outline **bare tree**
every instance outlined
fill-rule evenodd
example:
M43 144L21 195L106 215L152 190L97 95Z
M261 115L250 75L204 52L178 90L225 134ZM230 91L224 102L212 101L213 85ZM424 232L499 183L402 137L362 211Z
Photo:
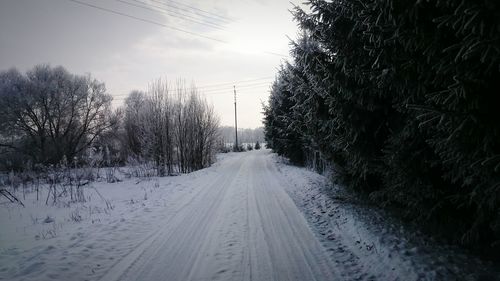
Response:
M157 174L161 176L178 171L185 173L206 167L213 163L218 131L219 121L212 106L208 105L206 101L200 97L194 86L187 88L181 80L177 82L176 91L170 91L167 83L161 80L157 80L151 84L147 93L143 95L136 92L131 93L127 101L125 110L127 117L125 122L128 132L129 145L139 157L146 161L153 161L157 170Z
M182 172L189 172L206 167L213 163L219 124L219 120L213 108L205 100L201 98L197 90L194 86L188 89L179 85L177 93L178 101L176 112L176 139L178 144L177 155L179 162L179 167Z
M95 139L111 126L109 110L112 97L106 93L104 84L88 76L78 76L70 74L62 67L51 68L47 65L38 65L24 75L14 69L0 73L0 116L2 126L0 144L4 148L27 156L35 163L52 164L60 162L63 158L72 159L93 143Z
M167 83L160 79L150 84L149 90L145 102L140 115L141 146L144 151L143 155L154 161L157 168L157 172L159 176L164 176L173 173L173 144L172 106Z
M132 91L128 96L125 101L124 115L124 122L123 124L125 132L125 138L124 142L126 147L126 151L127 157L131 155L135 157L142 155L141 147L141 138L140 134L141 130L141 126L140 119L141 111L145 105L146 99L146 94L140 91Z

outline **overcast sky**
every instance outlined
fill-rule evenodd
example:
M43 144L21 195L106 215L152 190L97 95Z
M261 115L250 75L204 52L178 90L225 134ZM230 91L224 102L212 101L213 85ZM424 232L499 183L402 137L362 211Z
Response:
M167 78L170 82L182 78L189 83L194 82L221 116L222 125L234 125L234 110L232 85L235 84L238 95L238 127L249 128L261 126L262 115L261 101L267 101L269 87L280 64L285 58L276 54L288 55L289 41L287 37L296 38L297 28L289 11L292 7L290 0L74 0L0 0L0 71L13 67L25 71L40 63L63 66L71 72L77 74L91 73L93 77L105 83L109 94L114 95L114 106L121 105L127 94L134 89L145 90L150 82L158 78ZM135 17L150 22L144 22L127 16Z

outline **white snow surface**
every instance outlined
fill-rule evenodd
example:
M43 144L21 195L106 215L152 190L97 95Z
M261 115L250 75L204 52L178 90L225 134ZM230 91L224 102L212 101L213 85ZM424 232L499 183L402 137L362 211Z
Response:
M392 215L368 202L356 199L356 195L348 191L341 185L333 184L331 179L305 169L288 165L285 159L272 155L280 174L289 180L284 187L306 218L314 232L318 235L323 246L327 248L340 276L337 280L496 280L500 280L500 266L490 261L485 261L462 249L445 243L422 233L413 226L399 220Z
M36 201L36 193L28 193L24 199L19 191L26 208L0 200L0 280L234 280L460 280L495 279L493 265L480 261L457 249L444 246L409 231L384 217L383 212L351 203L339 187L332 188L326 178L305 169L286 165L267 149L242 153L230 153L219 156L218 162L209 168L185 175L148 180L128 179L111 184L97 182L86 188L87 203L45 204L46 189Z

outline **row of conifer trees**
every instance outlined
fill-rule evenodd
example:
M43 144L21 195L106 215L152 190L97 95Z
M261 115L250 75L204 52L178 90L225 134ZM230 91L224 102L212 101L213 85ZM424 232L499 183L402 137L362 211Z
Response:
M291 44L292 60L283 64L272 87L269 102L264 109L266 142L273 150L299 164L308 164L320 170L331 166L346 185L364 194L378 204L397 207L404 211L406 217L447 235L459 243L492 250L500 248L500 127L498 111L500 107L500 39L499 2L494 0L448 0L434 1L380 0L359 1L351 0L308 0L307 11L297 8L292 12L302 31L300 38Z

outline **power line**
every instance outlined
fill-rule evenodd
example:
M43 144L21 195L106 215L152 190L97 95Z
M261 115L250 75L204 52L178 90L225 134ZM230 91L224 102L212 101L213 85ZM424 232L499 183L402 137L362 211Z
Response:
M273 76L265 76L267 77L253 78L255 79L237 81L221 83L205 85L199 87L195 87L199 89L202 88L216 87L218 86L231 85L238 84L250 82L262 80L276 78Z
M77 0L66 0L68 1L103 11L117 15L123 16L129 18L147 23L153 24L159 26L192 35L198 37L225 44L230 44L229 42L219 39L213 37L207 36L197 33L183 29L161 23L147 19L142 18L121 12L114 10L98 6ZM288 56L273 52L263 51L263 53L284 58Z
M193 10L197 10L199 11L201 10L197 8L192 6L187 6L191 8L189 9L183 8L178 6L166 3L162 1L156 0L150 0L150 1L169 7L183 11L204 17L204 18L209 19L220 22L224 22L228 23L229 22L233 22L234 20L228 18L220 15L211 13L212 12L202 11L207 14L204 15L193 11ZM170 1L168 2L172 2L174 1Z
M128 5L156 12L159 12L166 15L184 20L209 27L220 30L224 30L224 26L216 23L208 22L203 22L203 18L198 18L167 9L140 1L136 0L131 0L131 1L139 3L143 5L143 6L132 3L122 0L114 0Z
M246 88L250 86L252 87L260 85L262 86L266 86L272 83L274 81L270 80L270 81L255 82L253 81L257 81L267 79L274 78L274 76L268 76L266 77L256 78L254 79L244 80L229 82L213 84L206 85L200 86L195 86L194 88L203 92L208 91L220 91L230 89L228 88L232 89L233 85L237 84L241 88ZM183 88L175 88L171 89L168 89L174 91L185 89ZM113 95L116 96L127 96L130 94L116 94L118 95ZM248 83L250 82L254 82L255 83Z
M261 87L270 85L272 82L270 81L269 82L265 82L250 84L237 86L241 89L257 87L261 86ZM207 90L200 89L200 91L205 93L221 91L228 90L232 89L232 87L222 87L224 88L210 89L205 89Z
M269 88L265 89L264 87L268 86L266 85L260 85L262 86L243 88L244 89L239 89L239 94L248 95L252 95L257 94L255 89L262 89L262 93L270 89ZM229 89L220 90L216 92L211 92L199 91L200 94L207 95L226 95L233 94L233 89L229 88ZM119 94L117 95L112 95L113 99L113 101L121 101L126 100L128 94Z
M122 0L115 0L115 1L128 5L147 10L157 12L176 18L202 25L216 29L221 30L223 30L223 26L216 24L208 22L202 22L195 18L191 17L192 16L182 14L153 5L140 1L136 0L131 0L133 1L141 4L145 6L143 6L126 1ZM149 7L154 7L152 8Z
M118 15L126 17L140 21L160 26L166 28L181 32L206 39L226 44L228 44L228 42L215 38L207 36L197 33L182 29L168 25L163 24L155 21L138 17L124 13L115 10L109 9L84 2L83 2L76 0L67 0L75 3L96 9L104 11Z
M195 89L199 92L203 94L210 95L224 94L232 92L232 87L229 87L225 88L206 90L201 90L198 88ZM270 86L271 81L267 83L258 85L245 85L239 86L239 90L242 91L251 90L261 88L263 88ZM111 96L115 97L122 97L126 98L129 94L116 94ZM174 92L178 90L182 90L182 88L178 88L174 89L170 89L168 90Z
M226 91L231 91L233 87L231 86L226 86L228 87L223 87L211 89L202 89L204 88L195 87L196 90L200 92L209 94L214 93ZM249 89L253 88L269 86L272 82L273 81L266 81L268 82L263 82L251 84L241 85L238 87L241 89ZM169 90L172 90L170 91L185 90L182 88L174 88Z
M181 6L187 7L205 14L214 16L226 21L232 21L234 20L227 17L223 16L222 16L218 14L203 10L193 6L183 3L176 1L170 0L165 1L167 2L174 3ZM153 0L150 1L156 2L160 2L164 3L163 1ZM166 5L165 3L164 5Z
M286 55L274 52L264 51L262 52L268 54L270 54L271 55L283 57L287 57Z

